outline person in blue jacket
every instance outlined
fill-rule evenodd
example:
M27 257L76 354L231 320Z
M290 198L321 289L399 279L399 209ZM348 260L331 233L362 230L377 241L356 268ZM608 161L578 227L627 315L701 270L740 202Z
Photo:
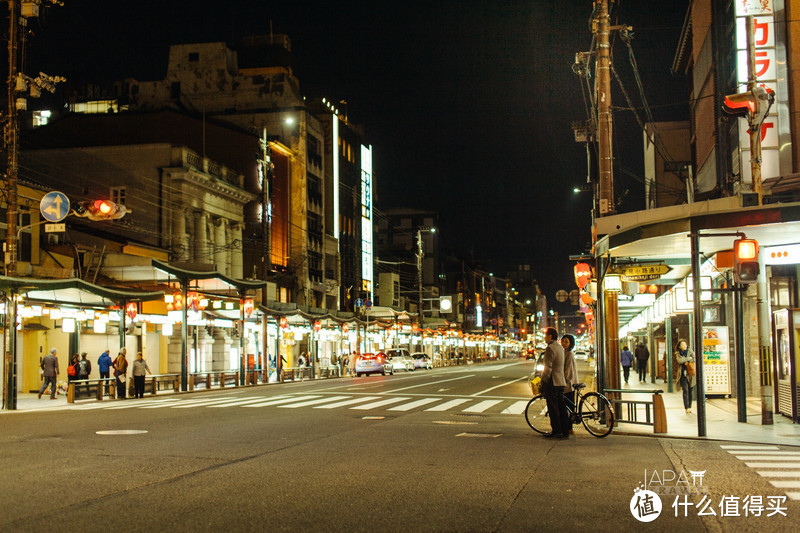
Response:
M98 367L101 379L110 377L110 367L112 366L113 362L107 350L101 354L98 360ZM106 392L107 390L107 383L105 387Z
M620 356L620 360L623 370L625 384L628 384L629 377L630 371L634 357L628 346L624 346Z

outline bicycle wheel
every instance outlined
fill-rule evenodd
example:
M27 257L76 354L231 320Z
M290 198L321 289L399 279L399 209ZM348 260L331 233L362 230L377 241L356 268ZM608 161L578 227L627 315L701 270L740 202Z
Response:
M529 401L525 409L525 419L529 426L535 431L541 434L549 434L552 430L546 402L544 395L538 395Z
M579 416L585 428L593 435L599 438L602 438L610 434L613 429L614 423L614 417L610 402L603 396L595 392L590 392L583 396L579 405Z

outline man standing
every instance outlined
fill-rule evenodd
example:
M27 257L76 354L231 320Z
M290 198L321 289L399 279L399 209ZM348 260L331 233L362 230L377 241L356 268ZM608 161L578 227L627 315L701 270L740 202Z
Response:
M558 341L558 334L556 328L548 327L545 332L545 340L547 345L543 359L544 368L541 377L541 390L546 399L552 429L551 433L544 436L548 438L568 438L570 427L564 400L563 391L566 384L564 373L564 349Z
M52 348L49 354L43 358L42 363L44 382L38 393L39 400L49 384L50 384L51 396L51 400L56 399L57 387L57 378L59 371L58 360L56 356L57 352L56 348Z
M98 360L98 368L100 375L100 379L108 379L110 375L110 369L113 364L113 362L109 354L107 349L101 355ZM108 384L106 381L104 385L104 390L108 393Z
M643 342L639 342L636 347L634 352L637 363L640 384L645 383L646 381L646 367L648 359L650 354L648 349Z

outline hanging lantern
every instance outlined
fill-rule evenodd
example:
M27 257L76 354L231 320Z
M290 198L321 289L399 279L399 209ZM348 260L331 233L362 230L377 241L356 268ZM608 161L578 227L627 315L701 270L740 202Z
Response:
M176 293L173 298L174 300L174 309L179 311L183 309L183 298L182 294L178 293Z
M348 333L349 329L349 324L345 323L342 326L342 330L344 333Z
M254 310L254 302L252 298L248 298L243 301L243 309L246 317L250 317Z
M314 330L315 332L319 332L321 328L321 321L317 320L314 323Z
M207 307L209 302L208 300L204 295L200 294L197 298L196 303L197 308L201 311L204 311L206 307Z
M137 304L133 302L131 302L126 305L126 313L128 317L132 320L137 316L138 308L137 309Z
M198 311L197 303L198 299L198 294L195 292L187 292L187 299L186 304L188 309L195 312Z
M650 284L647 290L650 294L655 294L657 293L659 289L657 285L653 284Z
M639 284L638 287L638 292L641 294L643 294L647 292L648 288L649 287L645 284Z
M589 281L591 279L592 273L590 265L586 263L579 263L574 266L574 274L576 283L579 289L583 289Z
M582 292L580 296L581 301L585 304L587 305L591 304L594 300L588 292Z
M288 322L288 318L284 317L283 316L280 320L280 327L284 329L288 328L289 324Z
M590 311L585 314L586 321L591 327L594 321L594 315L593 311Z

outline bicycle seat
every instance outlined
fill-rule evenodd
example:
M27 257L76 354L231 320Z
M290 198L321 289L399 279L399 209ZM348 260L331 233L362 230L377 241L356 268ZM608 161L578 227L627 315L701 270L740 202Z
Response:
M573 388L574 390L578 390L582 389L586 387L586 384L584 383L576 383L578 384L573 384Z

